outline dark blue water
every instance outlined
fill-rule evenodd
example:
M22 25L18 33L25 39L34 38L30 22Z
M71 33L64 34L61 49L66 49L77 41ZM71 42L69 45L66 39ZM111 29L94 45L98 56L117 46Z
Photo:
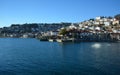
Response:
M40 42L39 40L35 39L26 39L8 38L1 38L0 41L0 75L120 75L120 43L116 43L94 42L88 42L74 43L70 43L44 42Z

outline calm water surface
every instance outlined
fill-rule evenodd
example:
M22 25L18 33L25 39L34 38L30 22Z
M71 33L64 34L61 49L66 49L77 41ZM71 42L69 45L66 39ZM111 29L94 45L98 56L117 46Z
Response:
M120 43L116 43L94 42L90 42L72 43L68 43L46 42L42 42L36 39L26 39L8 38L1 38L0 41L0 75L120 75Z

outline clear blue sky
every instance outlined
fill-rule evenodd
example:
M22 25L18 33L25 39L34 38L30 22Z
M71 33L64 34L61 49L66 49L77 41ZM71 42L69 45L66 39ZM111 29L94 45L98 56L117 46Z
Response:
M80 22L84 20L90 19L91 18L95 18L97 16L113 16L117 14L120 14L120 0L0 0L0 27L7 26L11 26L9 25L13 24L34 23L51 23L56 22L54 23L61 22Z

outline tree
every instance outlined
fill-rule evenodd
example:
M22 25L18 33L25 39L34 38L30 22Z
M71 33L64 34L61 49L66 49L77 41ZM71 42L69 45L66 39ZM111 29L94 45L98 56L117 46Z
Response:
M65 29L61 29L59 33L60 35L64 35L67 34L67 30L64 28Z
M118 14L114 16L115 19L120 20L120 14Z

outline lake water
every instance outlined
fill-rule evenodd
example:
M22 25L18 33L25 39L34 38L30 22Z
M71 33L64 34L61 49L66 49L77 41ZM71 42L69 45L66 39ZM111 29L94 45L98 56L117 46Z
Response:
M0 75L120 75L120 43L116 43L98 42L90 42L72 43L66 43L48 42L42 42L36 39L28 39L10 38L0 38Z

